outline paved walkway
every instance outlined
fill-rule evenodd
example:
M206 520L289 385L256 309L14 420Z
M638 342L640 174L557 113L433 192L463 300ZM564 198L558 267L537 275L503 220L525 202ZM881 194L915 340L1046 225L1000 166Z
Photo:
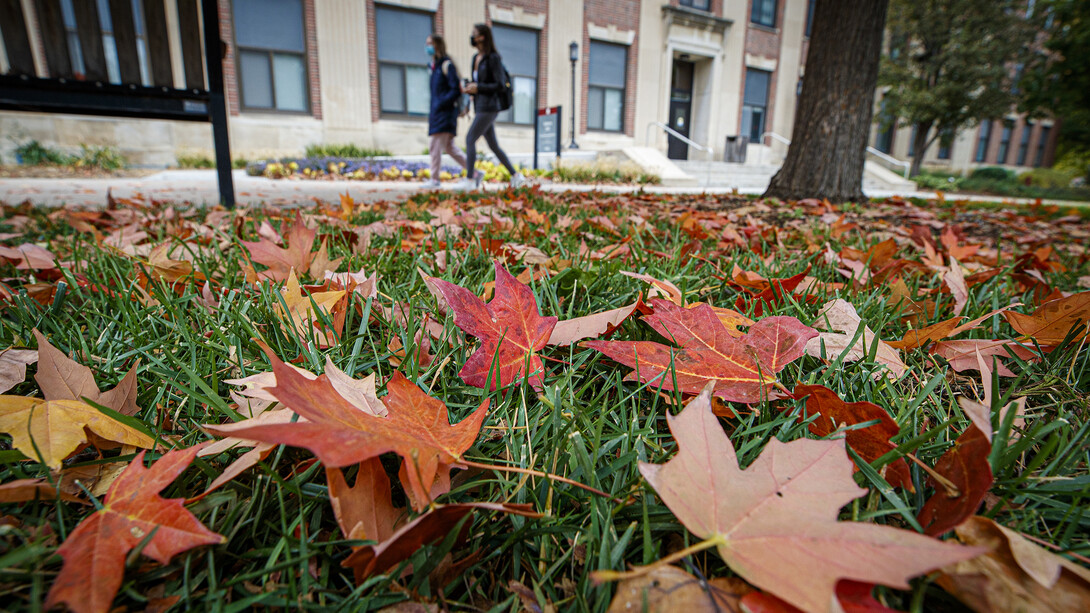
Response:
M0 201L12 205L28 200L39 206L55 207L64 205L87 206L105 206L107 189L117 198L144 198L204 204L219 202L215 170L168 170L141 178L79 179L0 178ZM312 203L315 199L337 203L341 194L347 193L357 202L403 199L421 191L422 182L374 181L275 180L249 176L237 169L233 174L237 200L241 204L286 206ZM542 187L548 191L597 191L623 193L641 190L636 186L603 186L568 184L547 184ZM731 193L731 189L721 188L647 186L644 191L668 194ZM947 200L995 201L1018 205L1033 204L1033 199L1006 198L947 194ZM937 193L925 191L898 192L884 191L867 191L867 196L880 198L896 196L932 199L937 197ZM1045 201L1046 204L1086 207L1090 202ZM485 185L488 190L502 190L507 184ZM443 189L454 189L451 181ZM760 193L743 189L740 193Z

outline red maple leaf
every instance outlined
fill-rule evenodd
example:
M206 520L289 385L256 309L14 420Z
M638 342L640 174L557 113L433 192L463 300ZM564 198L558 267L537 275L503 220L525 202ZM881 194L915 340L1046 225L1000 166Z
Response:
M64 564L48 594L46 609L62 603L78 613L108 611L115 595L122 582L127 553L147 539L142 551L144 555L165 564L176 554L201 545L223 543L224 537L205 528L183 505L184 499L164 499L157 494L173 481L192 462L200 446L170 451L148 468L143 465L145 451L141 451L109 489L102 508L81 523L68 537L56 552L64 558Z
M558 319L554 317L542 317L532 290L512 276L500 263L495 262L495 294L491 302L485 303L469 290L446 281L435 279L429 281L441 294L454 316L454 324L465 332L481 340L481 345L469 358L460 372L462 378L468 385L485 388L491 378L491 390L506 386L524 377L536 388L541 388L544 380L544 366L537 353L547 344Z
M685 393L698 394L710 381L717 383L713 394L726 400L749 403L760 401L777 383L776 374L791 362L802 356L806 342L819 333L795 318L779 316L766 318L753 324L746 335L738 337L727 328L709 305L701 303L688 309L660 299L650 301L655 313L643 318L652 328L677 344L677 348L650 341L589 341L584 344L605 354L616 361L636 369L625 379L651 382L667 391L675 389Z

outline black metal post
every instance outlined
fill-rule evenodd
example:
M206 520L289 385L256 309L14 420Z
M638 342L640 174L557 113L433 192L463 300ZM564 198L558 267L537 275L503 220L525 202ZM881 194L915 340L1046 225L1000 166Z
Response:
M236 203L232 175L232 163L230 154L227 111L224 91L223 70L223 60L225 53L225 45L220 38L217 0L201 0L201 5L204 27L206 73L208 78L209 106L208 110L212 126L220 199L222 205L229 209L234 208Z
M576 73L575 68L578 57L578 47L577 43L573 41L570 45L571 77L571 141L568 146L569 149L579 149L575 139L576 133L576 114L575 110L576 80Z

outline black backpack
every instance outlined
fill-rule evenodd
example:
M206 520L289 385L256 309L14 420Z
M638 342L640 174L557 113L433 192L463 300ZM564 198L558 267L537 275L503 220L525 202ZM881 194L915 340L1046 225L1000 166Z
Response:
M499 108L502 111L508 110L513 104L513 89L509 73L500 59L499 64L501 70L500 81L501 86L498 95Z

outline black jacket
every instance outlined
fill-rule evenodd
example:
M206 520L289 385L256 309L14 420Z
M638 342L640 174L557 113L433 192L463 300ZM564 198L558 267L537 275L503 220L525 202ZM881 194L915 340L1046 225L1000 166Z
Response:
M477 68L476 80L478 93L474 97L474 109L478 112L500 112L499 94L503 86L502 81L504 73L500 55L496 53L491 53L483 57ZM472 59L471 67L477 63L477 54Z

